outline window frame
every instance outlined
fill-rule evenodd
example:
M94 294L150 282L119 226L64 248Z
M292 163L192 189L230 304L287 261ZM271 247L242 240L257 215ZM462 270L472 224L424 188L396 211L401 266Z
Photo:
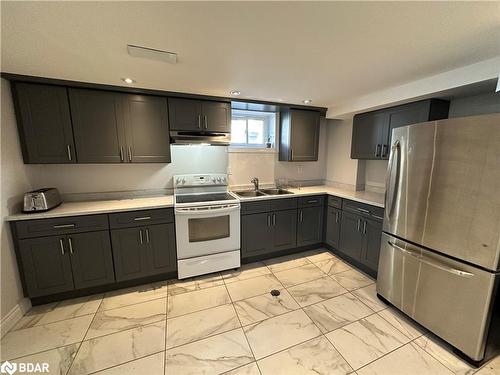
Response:
M278 122L278 117L276 112L270 111L258 111L252 110L232 109L231 122L235 119L241 119L245 120L245 133L246 143L233 143L231 140L230 147L241 149L269 149L266 145L268 139L270 136L272 145L270 149L274 149L276 135L277 131L276 127ZM248 124L248 120L264 120L264 130L263 139L264 143L258 144L248 143L249 139ZM271 120L272 117L275 121Z

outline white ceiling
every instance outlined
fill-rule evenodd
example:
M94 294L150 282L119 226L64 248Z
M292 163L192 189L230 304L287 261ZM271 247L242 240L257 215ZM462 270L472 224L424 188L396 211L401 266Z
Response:
M9 2L1 1L1 33L2 71L7 72L120 85L125 85L119 77L133 77L138 87L226 96L231 89L241 89L241 97L298 103L307 98L313 100L312 105L331 107L337 103L451 70L500 55L500 2L202 2ZM126 48L127 43L178 52L178 65L128 56Z

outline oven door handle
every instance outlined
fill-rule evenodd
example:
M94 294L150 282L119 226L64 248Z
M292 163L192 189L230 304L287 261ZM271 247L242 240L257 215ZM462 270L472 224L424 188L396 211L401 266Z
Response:
M240 208L239 204L228 204L230 205L212 206L214 207L209 206L201 207L179 208L175 208L175 214L178 215L193 216L211 214L209 215L215 214L226 213L236 211L238 211Z

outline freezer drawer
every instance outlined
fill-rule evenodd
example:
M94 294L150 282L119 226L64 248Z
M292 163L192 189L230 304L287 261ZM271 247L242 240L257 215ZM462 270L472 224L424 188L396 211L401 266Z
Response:
M499 278L499 273L491 273L437 254L383 233L378 271L377 292L398 308L415 320L474 360L482 360L485 346L495 293Z

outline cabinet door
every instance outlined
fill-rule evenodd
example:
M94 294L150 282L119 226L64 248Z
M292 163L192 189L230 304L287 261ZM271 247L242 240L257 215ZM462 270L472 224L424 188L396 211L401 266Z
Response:
M229 133L231 130L231 110L230 103L204 101L202 104L202 113L204 117L204 130L208 131Z
M73 138L73 134L67 92L65 87L22 83L15 83L13 87L18 125L20 133L24 159L24 163L76 163L76 157Z
M363 224L363 232L364 236L361 257L361 262L376 272L378 269L378 265L380 249L381 245L382 227L382 223L377 221L371 220L365 220Z
M332 207L328 207L326 229L326 243L335 248L339 247L340 232L341 214L340 210Z
M111 230L112 247L116 279L118 281L133 279L147 276L149 272L148 246L145 241L145 236L144 229L140 227L138 228L131 228Z
M175 237L175 228L173 223L166 224L153 225L145 228L145 239L148 244L149 266L149 271L150 275L175 271L177 268L176 246Z
M167 99L162 97L149 96L143 95L123 95L124 118L126 129L127 158L129 162L140 163L156 162L161 163L166 163L170 162L170 140L167 109Z
M22 264L22 272L26 282L27 292L29 297L34 297L58 293L68 291L74 289L69 250L65 248L65 236L50 236L23 240L19 240L19 246Z
M363 219L361 216L357 215L344 211L342 213L340 235L340 245L339 250L345 254L356 260L361 260L361 253L363 242L363 236L362 231Z
M297 230L296 232L297 226L297 212L296 208L291 210L277 211L272 213L272 217L271 217L273 228L273 246L274 250L278 250L292 248L296 247Z
M110 240L109 235L109 231L99 231L97 232L91 232L68 235L67 240L68 248L70 252L75 288L84 288L112 283L115 281Z
M382 154L382 148L386 141L386 135L388 130L389 118L389 114L386 112L375 112L356 116L354 117L353 124L351 154L351 158L356 159L380 159Z
M272 243L273 239L272 237L271 214L267 213L261 213L259 214L245 215L241 217L241 248L242 258L250 257L256 255L268 253L272 250Z
M168 98L168 106L170 129L178 131L197 131L202 130L202 110L201 101L190 99Z
M322 242L323 225L323 207L319 206L320 207L315 207L299 208L298 213L297 242L298 247L312 244L316 244Z
M121 102L121 94L111 92L83 89L72 89L68 89L70 101L71 115L73 120L73 124L75 143L79 163L118 163L124 161L125 148L125 142L123 120L123 112Z
M319 133L320 123L320 116L319 112L304 110L296 110L292 109L290 112L291 129L290 152L291 161L317 161L318 159Z

